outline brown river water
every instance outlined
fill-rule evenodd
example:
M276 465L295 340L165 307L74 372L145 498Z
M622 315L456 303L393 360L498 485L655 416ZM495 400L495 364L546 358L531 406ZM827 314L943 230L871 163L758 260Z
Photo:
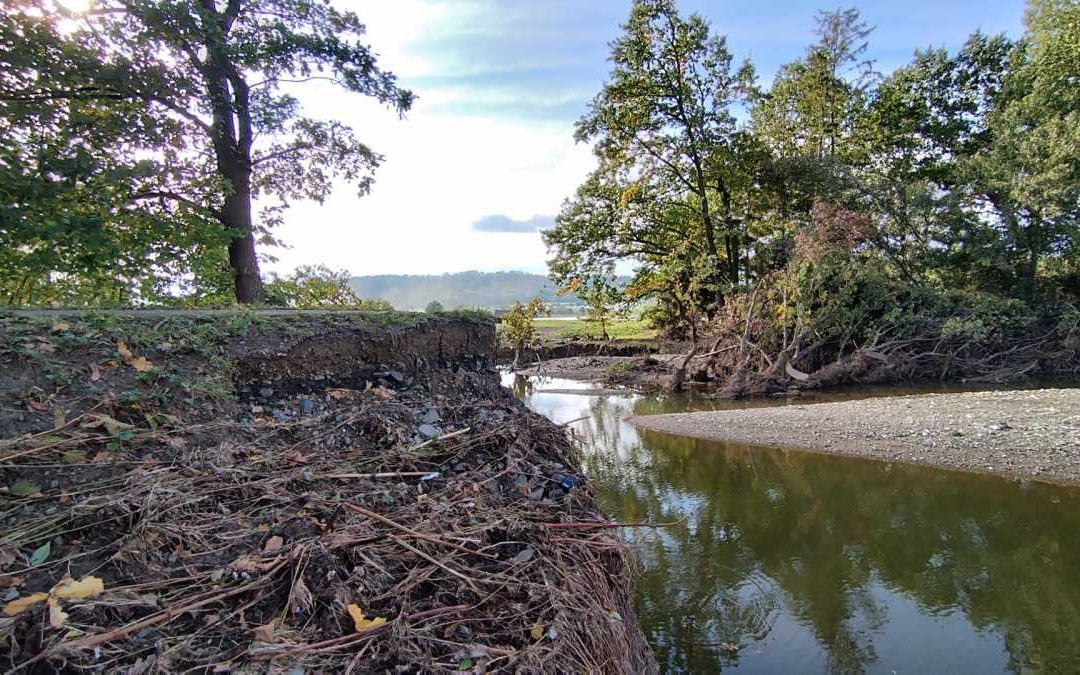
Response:
M678 523L666 528L624 528L621 534L636 552L635 599L638 617L664 671L775 673L865 672L896 673L1080 672L1080 488L861 459L699 440L636 430L624 420L631 415L775 405L784 401L718 402L684 395L586 394L596 386L572 381L508 376L505 381L531 408L557 422L567 422L580 441L584 468L610 518L623 522ZM935 391L890 388L846 391L820 400Z

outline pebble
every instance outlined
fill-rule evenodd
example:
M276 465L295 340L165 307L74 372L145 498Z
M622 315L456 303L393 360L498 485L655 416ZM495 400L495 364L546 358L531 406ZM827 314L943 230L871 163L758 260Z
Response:
M301 399L300 404L300 410L303 415L310 415L314 413L316 409L316 405L314 401L310 399Z
M440 421L440 416L437 410L433 408L429 408L420 416L420 422L426 424L434 424Z
M419 425L418 432L423 438L430 440L441 435L441 430L436 426L429 423Z

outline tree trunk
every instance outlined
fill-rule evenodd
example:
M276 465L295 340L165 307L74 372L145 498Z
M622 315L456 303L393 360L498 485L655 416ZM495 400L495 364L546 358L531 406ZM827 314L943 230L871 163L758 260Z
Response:
M199 0L206 39L206 61L200 69L209 93L212 116L210 131L219 173L229 182L230 190L226 196L219 218L231 237L228 248L230 265L234 275L234 291L237 302L249 305L262 299L262 286L255 245L251 200L252 148L254 138L251 115L250 88L243 76L242 71L226 48L228 33L240 3L230 3L230 10L223 15L218 11L214 0Z
M222 222L232 235L229 245L229 258L230 266L233 271L235 298L240 304L251 304L259 302L262 297L262 284L256 251L252 215L250 180L250 173L239 169L235 175L229 177L234 190L226 198L222 212Z

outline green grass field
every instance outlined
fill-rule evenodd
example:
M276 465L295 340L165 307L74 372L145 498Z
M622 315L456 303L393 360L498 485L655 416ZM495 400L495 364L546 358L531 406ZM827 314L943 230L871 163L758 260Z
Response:
M565 320L540 318L535 321L535 326L542 340L554 340L578 337L601 339L600 325L580 319ZM611 323L608 327L609 336L613 339L620 340L648 340L656 337L657 331L649 327L645 322L638 320L622 320Z

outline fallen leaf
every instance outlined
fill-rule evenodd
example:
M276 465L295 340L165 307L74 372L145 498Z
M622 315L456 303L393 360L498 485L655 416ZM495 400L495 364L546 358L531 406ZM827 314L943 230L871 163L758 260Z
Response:
M62 332L70 330L70 324L66 322L61 321L53 324L51 331L54 333Z
M49 621L50 625L54 628L60 628L64 626L69 615L62 610L59 599L55 597L48 597Z
M9 489L10 494L19 497L26 497L41 493L41 488L35 484L29 482L25 480L18 480L11 485Z
M121 340L117 342L117 350L121 357L126 360L133 358L133 353L127 345L125 341Z
M49 595L47 593L39 592L12 601L6 604L3 609L4 616L15 616L48 599Z
M90 364L90 381L95 382L101 379L102 374L101 370L99 366L95 364Z
M132 367L139 372L147 372L154 369L154 365L149 360L144 357L140 356L132 359L129 362Z
M350 393L350 390L342 388L331 388L327 392L330 397L336 400L340 400L348 397Z
M273 554L278 552L281 548L284 542L283 538L280 536L273 536L267 540L263 547L263 552L266 554Z
M104 593L105 587L102 579L95 576L86 576L79 580L68 578L64 579L54 587L51 592L52 596L57 598L74 599L83 599L96 597Z
M43 564L48 558L51 553L51 542L47 542L36 549L35 549L28 559L28 565L31 567L37 566Z
M273 643L275 640L274 636L276 627L275 622L273 622L257 627L251 631L255 640L267 643Z
M257 531L265 533L265 532L269 532L270 528L270 524L264 523L257 526Z
M133 430L135 426L121 422L109 416L100 414L88 416L88 418L80 425L84 428L104 428L109 434L116 434L122 431Z
M86 461L88 457L86 450L73 449L64 452L61 457L62 462L66 464L78 464Z
M294 613L307 613L311 611L314 601L313 595L301 576L298 576L290 592L291 606Z
M32 398L26 398L25 401L28 407L38 412L47 412L51 410L49 406L43 403Z
M373 619L366 619L363 612L356 604L349 604L346 609L354 622L355 632L360 633L369 631L386 624L386 619L382 617L377 617Z
M269 561L261 561L249 556L243 556L232 563L233 569L240 572L260 572L265 571L273 567L280 559L279 557Z
M306 463L310 461L310 455L305 455L298 451L296 451L286 456L287 460L293 463L300 464Z
M11 575L12 576L6 576L0 577L0 588L12 588L22 586L25 581L24 577Z
M54 426L54 430L58 430L65 426L67 422L66 414L62 407L58 406L53 406Z
M536 622L533 626L531 632L531 636L534 641L538 641L542 639L545 632L543 623Z

